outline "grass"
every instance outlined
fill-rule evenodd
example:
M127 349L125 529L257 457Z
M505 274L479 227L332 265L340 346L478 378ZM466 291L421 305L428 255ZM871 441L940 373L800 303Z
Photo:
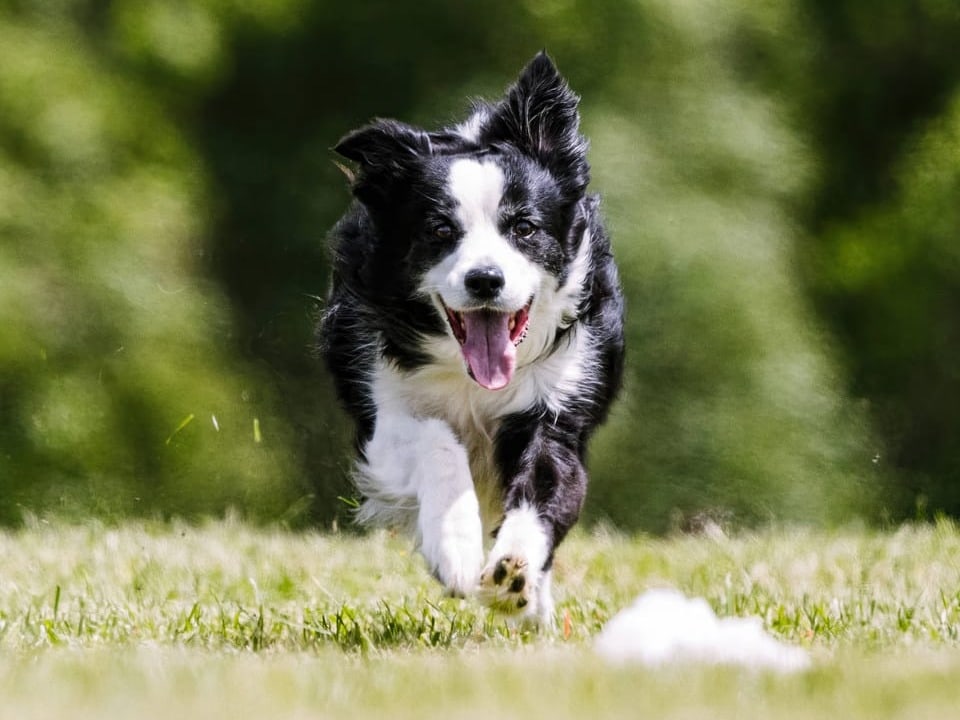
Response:
M265 530L230 521L201 526L135 523L112 527L35 523L0 536L0 717L142 718L349 717L626 717L913 718L953 716L960 703L960 531L951 523L905 527L894 532L771 530L724 539L699 537L629 538L611 532L577 533L560 550L555 583L561 621L555 635L518 630L469 601L444 598L406 542L383 533L365 537ZM798 676L780 676L726 668L668 667L655 670L604 665L590 649L591 640L607 620L643 590L666 585L706 598L720 615L759 615L770 632L812 652L816 668Z

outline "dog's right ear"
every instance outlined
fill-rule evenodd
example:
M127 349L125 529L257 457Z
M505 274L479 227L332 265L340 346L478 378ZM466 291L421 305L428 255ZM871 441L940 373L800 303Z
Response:
M358 164L358 172L350 176L352 191L355 197L368 205L388 196L404 178L408 177L423 156L431 153L431 144L428 135L418 128L393 120L376 120L370 124L348 134L332 149L341 156Z
M375 120L374 122L350 133L340 140L333 150L342 156L359 164L362 172L400 172L412 166L420 156L430 153L430 142L427 134L415 127L394 120Z

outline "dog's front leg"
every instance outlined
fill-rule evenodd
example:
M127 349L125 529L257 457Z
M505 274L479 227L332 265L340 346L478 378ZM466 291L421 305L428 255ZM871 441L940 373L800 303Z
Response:
M475 591L483 559L482 531L478 502L471 475L466 451L448 426L438 419L421 419L402 414L378 416L373 437L364 449L365 461L361 468L361 488L368 499L360 513L375 520L379 515L389 518L404 514L413 515L419 548L431 571L452 594L462 596Z
M552 625L554 608L551 590L551 570L555 550L579 516L585 495L587 476L581 460L581 452L576 446L581 437L577 428L546 424L540 414L515 416L505 422L497 440L497 458L504 476L504 517L480 579L480 598L489 605L501 611L534 619L547 626Z

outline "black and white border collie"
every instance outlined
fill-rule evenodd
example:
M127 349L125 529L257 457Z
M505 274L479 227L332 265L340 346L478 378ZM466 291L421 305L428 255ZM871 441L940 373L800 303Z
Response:
M378 120L345 136L334 150L357 165L351 174L354 203L330 234L333 259L332 288L320 323L321 349L342 402L355 421L360 455L356 484L364 497L360 521L404 527L416 536L420 552L439 581L454 595L476 595L493 609L549 623L554 612L550 586L554 551L579 516L586 492L585 447L594 429L603 421L621 382L623 359L623 301L611 249L599 215L597 198L586 194L589 177L586 140L579 132L578 100L548 57L541 53L527 67L499 103L478 103L465 123L432 132L391 120ZM485 559L484 538L493 542Z

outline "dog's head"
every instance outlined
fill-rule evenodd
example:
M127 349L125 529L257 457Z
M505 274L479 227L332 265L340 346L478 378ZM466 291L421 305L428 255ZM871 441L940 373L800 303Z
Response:
M409 281L409 291L429 301L445 322L450 342L456 341L470 377L492 391L506 386L514 375L520 345L529 334L542 351L565 321L569 324L583 279L577 266L584 232L580 209L589 178L585 140L579 132L578 99L547 56L541 53L526 67L498 104L478 104L466 122L440 132L430 132L392 120L379 120L346 136L334 149L360 166L353 183L354 194L367 210L377 233L376 263L390 263L395 273Z

